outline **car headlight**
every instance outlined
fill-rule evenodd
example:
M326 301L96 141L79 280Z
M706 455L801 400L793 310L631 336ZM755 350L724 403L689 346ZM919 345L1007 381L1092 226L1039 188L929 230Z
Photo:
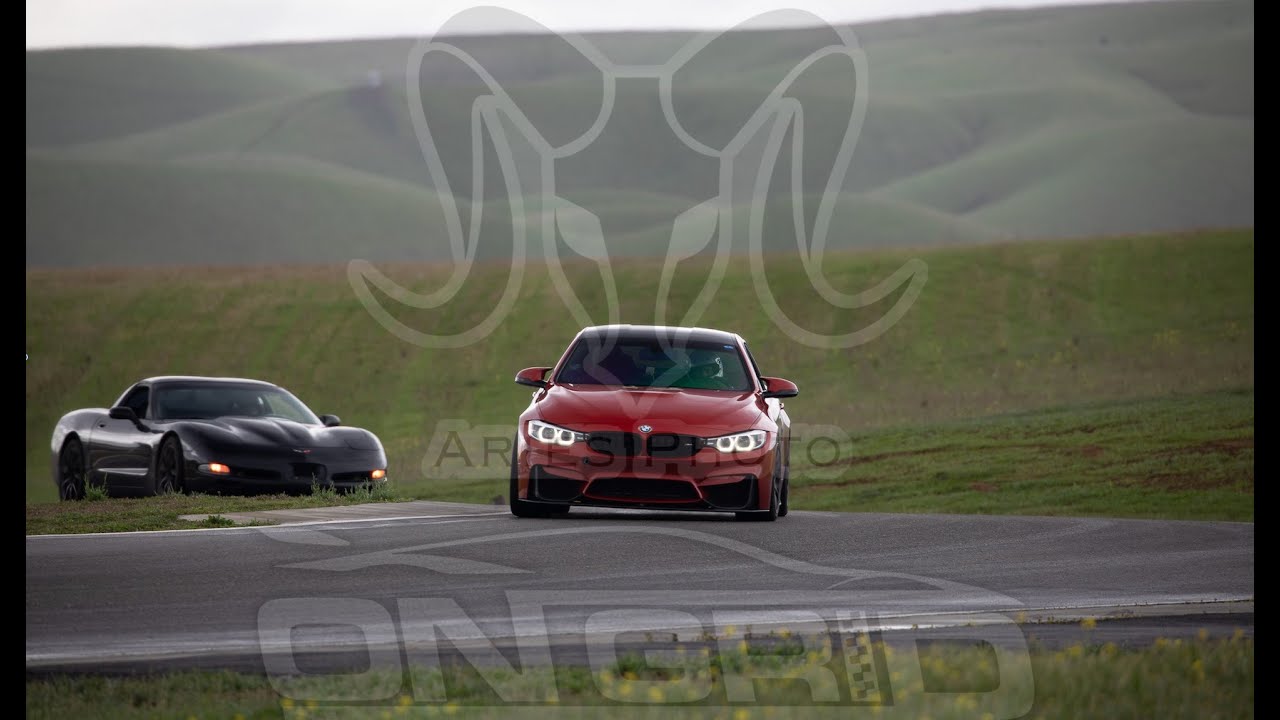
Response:
M585 434L536 420L530 420L527 425L528 436L533 439L543 443L565 446L570 446L579 441L584 441L588 438Z
M707 439L706 444L722 452L746 452L760 449L766 443L766 432L762 430L753 430L734 434Z

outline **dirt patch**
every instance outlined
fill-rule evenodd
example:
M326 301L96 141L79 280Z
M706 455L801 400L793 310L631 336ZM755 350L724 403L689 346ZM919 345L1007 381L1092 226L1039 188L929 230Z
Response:
M838 489L853 486L867 485L886 482L886 478L880 477L860 477L837 480L832 482L814 483L793 486L792 490L796 491L825 490Z
M974 491L986 493L998 491L998 486L991 483L981 482L970 483L969 488Z
M1225 452L1233 455L1238 453L1243 450L1252 450L1254 447L1254 438L1250 437L1242 438L1228 439L1208 442L1203 444L1204 452ZM1199 450L1201 446L1198 446L1194 449Z
M898 457L933 454L955 450L955 446L941 446L913 450L888 452L869 455L853 456L830 463L836 465L845 465L850 466L873 462Z
M1223 454L1234 456L1243 451L1254 449L1254 439L1250 437L1242 437L1208 441L1201 443L1173 449L1161 454L1167 455L1186 454Z
M1138 486L1154 490L1171 491L1194 491L1218 489L1234 485L1242 479L1223 476L1213 477L1206 477L1188 473L1170 473L1153 475L1133 480L1124 484ZM1252 486L1252 472L1248 477L1250 489Z
M831 465L844 465L851 466L879 461L893 458L961 451L966 452L988 450L1024 449L1041 450L1053 450L1056 446L1040 443L1004 443L1006 444L972 446L972 447L952 445L924 448L912 450L888 452L869 455L854 456L831 463ZM820 467L829 467L824 465Z
M1030 439L1048 437L1059 439L1078 433L1083 434L1094 434L1101 430L1109 430L1115 428L1120 428L1132 425L1132 423L1124 422L1107 422L1103 423L1091 423L1079 426L1062 429L1043 430L1039 432L1021 431L1016 433L1017 438Z
M1080 452L1084 457L1092 459L1100 457L1104 452L1104 448L1098 445L1087 445L1081 448L1080 447Z

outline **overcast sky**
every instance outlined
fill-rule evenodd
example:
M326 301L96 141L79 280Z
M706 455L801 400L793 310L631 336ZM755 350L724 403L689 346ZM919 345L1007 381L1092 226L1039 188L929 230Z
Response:
M456 12L482 4L498 5L524 14L555 30L640 29L704 29L728 27L761 12L789 7L806 9L833 23L1004 7L1080 4L1097 0L791 0L736 0L637 0L631 3L606 0L512 0L488 2L452 0L26 0L26 48L96 45L156 45L203 46L298 40L428 35ZM500 31L504 28L475 28L479 31Z

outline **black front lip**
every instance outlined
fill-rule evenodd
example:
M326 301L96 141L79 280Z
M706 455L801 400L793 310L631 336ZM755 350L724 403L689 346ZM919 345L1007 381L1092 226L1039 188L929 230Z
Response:
M757 508L751 507L733 509L729 508L719 508L702 501L698 501L687 503L655 503L612 501L589 499L579 499L570 501L557 502L538 500L522 500L522 502L549 507L562 507L567 506L589 508L625 509L657 511L721 513L752 512Z
M385 482L386 477L375 481L369 475L374 469L387 469L385 454L380 450L354 450L346 448L312 448L306 453L288 449L276 449L260 452L221 453L198 461L188 458L187 463L187 478L196 480L196 484L236 487L263 487L302 488L318 485L325 487L353 488L376 482ZM232 470L229 474L217 474L201 470L201 466L214 462L226 465Z
M717 503L705 496L708 491L704 489L702 498L676 499L660 499L656 496L647 499L642 495L632 498L591 496L590 492L594 483L559 476L547 472L545 468L535 465L530 477L528 502L554 506L571 505L575 506L688 511L721 512L739 512L756 510L758 498L758 476L747 475L740 482L745 490L741 496L720 499L731 499L730 503ZM557 484L560 489L581 483L582 487L572 494L561 492L561 497L545 497L542 486L549 481ZM627 478L642 486L645 478ZM714 486L726 491L730 489L728 485ZM656 482L671 482L666 479L654 478Z

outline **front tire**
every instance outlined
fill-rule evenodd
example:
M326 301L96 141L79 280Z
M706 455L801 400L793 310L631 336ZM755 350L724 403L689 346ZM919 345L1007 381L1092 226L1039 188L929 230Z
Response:
M153 484L153 494L157 496L172 493L185 493L184 459L180 440L176 437L172 436L164 440L157 455Z
M523 518L544 517L559 513L565 513L569 510L568 505L546 505L518 499L518 472L517 453L518 439L514 437L510 463L509 506L511 512L514 516Z
M785 517L789 511L789 467L783 470L783 476L779 509L778 513L778 517Z
M66 440L59 454L59 495L61 500L66 501L82 500L85 495L85 465L83 447L77 438L73 437Z

